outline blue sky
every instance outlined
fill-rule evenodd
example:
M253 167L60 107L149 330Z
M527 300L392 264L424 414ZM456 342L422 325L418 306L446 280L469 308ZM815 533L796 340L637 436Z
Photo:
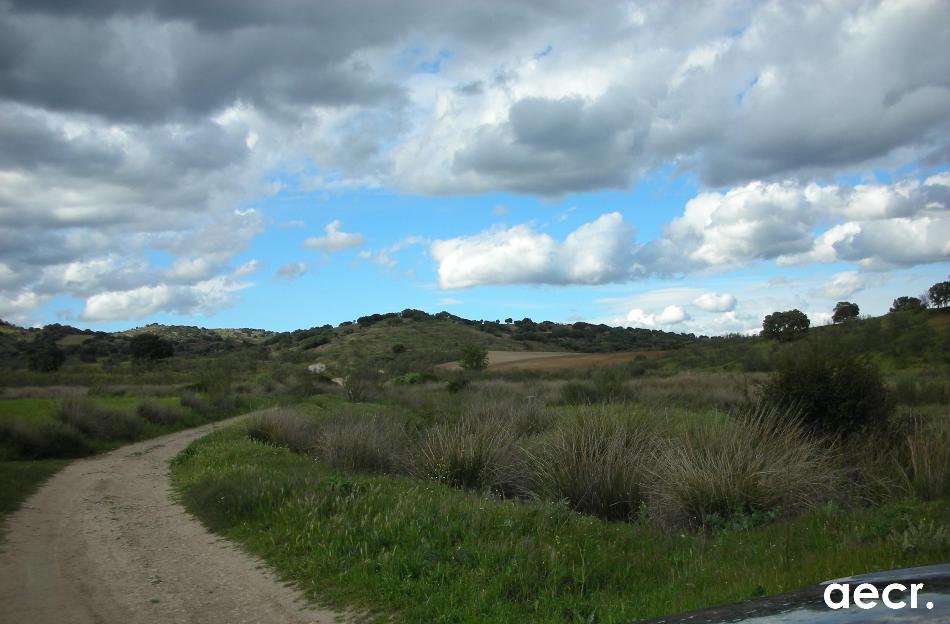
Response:
M0 23L15 44L0 57L0 231L0 318L31 326L58 321L108 331L152 322L290 330L410 307L487 319L582 320L708 334L755 331L769 312L798 307L823 324L838 300L855 300L866 314L882 314L897 295L918 295L950 274L950 61L941 44L950 36L950 9L946 3L756 3L684 8L670 3L550 3L542 8L489 2L463 10L427 3L310 3L285 0L272 3L237 2L228 16L162 2L107 11L78 2L62 6L13 3L0 8Z

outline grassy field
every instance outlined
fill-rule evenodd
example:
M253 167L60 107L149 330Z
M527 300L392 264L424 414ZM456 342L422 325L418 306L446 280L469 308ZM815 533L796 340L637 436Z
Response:
M324 604L354 607L406 622L624 622L792 589L818 581L866 571L946 561L950 546L945 528L950 520L950 501L898 502L867 510L827 504L793 519L752 527L735 527L713 532L665 531L646 522L611 522L573 512L565 503L509 500L457 489L432 481L341 472L284 449L252 441L238 428L197 441L173 465L173 481L187 507L211 527L267 560L284 577Z

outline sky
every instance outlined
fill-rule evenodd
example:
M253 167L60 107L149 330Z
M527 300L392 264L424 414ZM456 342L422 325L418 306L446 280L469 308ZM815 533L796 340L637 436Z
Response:
M254 0L0 0L0 318L28 327L57 322L106 331L157 323L292 330L410 307L471 318L582 321L711 335L758 330L766 313L798 307L816 324L828 323L836 301L856 301L864 314L883 315L897 295L918 296L950 273L950 3L940 0L833 2L477 2Z

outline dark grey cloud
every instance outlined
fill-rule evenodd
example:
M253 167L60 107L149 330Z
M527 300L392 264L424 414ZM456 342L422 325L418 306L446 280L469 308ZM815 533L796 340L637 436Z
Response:
M118 318L138 302L150 309L209 309L242 288L227 275L229 262L263 226L263 216L244 209L268 190L266 174L285 169L318 172L300 184L318 190L366 185L432 195L507 191L548 196L629 186L638 176L662 166L695 173L705 184L741 187L753 180L818 180L916 161L945 166L950 146L950 59L943 49L950 36L950 5L937 1L900 5L874 2L819 4L771 2L681 4L667 2L578 4L569 0L473 3L277 0L165 0L0 0L0 299L17 302L17 314L60 292L95 299L83 318ZM720 239L690 231L649 243L636 252L651 273L674 272L686 262L727 263L733 258L807 255L809 216L793 205L785 229L765 215L746 214L747 222L721 217ZM839 246L842 255L866 261L864 247L879 248L885 234L871 226ZM173 268L159 270L145 260L156 250L172 255ZM729 243L729 228L745 226L742 249ZM889 217L902 216L900 201L892 197ZM920 227L930 218L908 209Z

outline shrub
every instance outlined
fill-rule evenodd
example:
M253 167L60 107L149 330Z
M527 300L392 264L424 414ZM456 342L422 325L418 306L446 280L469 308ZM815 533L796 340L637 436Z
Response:
M129 350L131 355L134 360L147 361L154 361L168 358L174 355L174 346L170 341L155 334L149 333L142 333L134 336L129 343Z
M139 417L154 424L163 425L173 425L179 421L181 414L178 410L154 401L144 401L137 406L136 412Z
M261 411L248 417L246 424L247 436L256 441L277 446L285 447L295 452L304 453L312 452L317 446L319 430L316 422L313 418L302 415L295 411L284 408L275 408Z
M393 472L400 466L400 454L406 447L407 440L405 431L391 419L383 417L340 417L322 426L316 450L319 459L330 466L346 470L373 472Z
M690 426L683 438L667 439L659 444L648 482L649 514L658 524L669 527L706 527L730 518L769 513L791 513L829 499L835 492L840 477L834 466L831 449L806 433L797 422L796 414L764 407L740 418L701 422Z
M462 347L462 352L459 364L463 369L475 371L480 371L486 369L488 365L488 351L483 347L474 344Z
M95 440L130 440L140 436L144 422L134 414L126 411L118 411L105 409L96 405L89 399L76 397L62 399L56 414L57 419L73 426L89 438Z
M43 420L36 422L0 421L0 445L9 446L20 459L76 458L92 454L94 450L84 436L73 426L62 422L50 420Z
M895 404L876 366L853 357L824 357L815 352L808 353L800 352L798 357L790 357L780 364L778 372L762 386L762 399L780 409L800 411L804 427L817 434L844 437L874 429L881 430L886 428Z
M209 413L212 409L210 401L201 397L192 390L184 390L180 396L180 402L181 406L190 409L199 414L204 415Z
M543 437L526 451L531 472L531 487L536 494L549 499L566 500L575 511L610 519L628 520L635 516L643 500L644 468L652 451L653 436L646 431L603 413L588 411L578 419L563 423Z
M46 342L33 348L28 359L28 366L30 370L41 372L53 372L59 370L66 358L65 354L54 342Z
M494 418L485 418L467 414L453 422L428 428L421 434L408 459L407 471L418 478L440 481L452 486L505 493L515 493L524 488L524 479L519 468L518 453L513 432L506 424Z

